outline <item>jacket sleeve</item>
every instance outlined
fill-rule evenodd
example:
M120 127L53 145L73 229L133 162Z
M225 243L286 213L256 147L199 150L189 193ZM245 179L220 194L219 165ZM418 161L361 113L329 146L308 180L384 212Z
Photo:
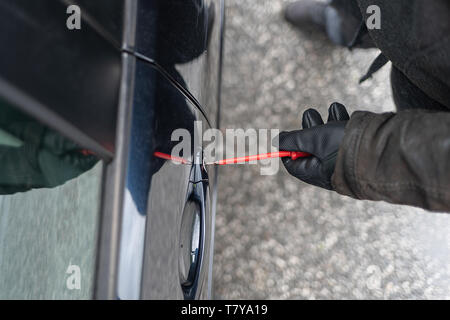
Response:
M396 204L412 205L433 211L442 211L450 212L450 113L444 112L433 112L422 110L409 110L396 113L376 114L368 112L354 112L346 128L346 133L338 155L335 172L332 178L333 186L338 193L359 199L385 201Z
M36 188L43 188L46 184L46 179L42 174L38 166L36 151L29 146L24 146L19 148L13 147L0 146L0 161L1 165L0 176L0 195L15 194L13 193L24 192Z

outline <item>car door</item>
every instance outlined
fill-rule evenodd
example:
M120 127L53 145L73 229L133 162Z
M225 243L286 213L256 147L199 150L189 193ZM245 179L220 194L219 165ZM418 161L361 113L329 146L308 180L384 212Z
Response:
M203 283L200 278L207 274L208 268L204 265L208 258L211 225L209 205L209 182L208 177L202 166L202 150L194 148L195 131L203 129L195 127L195 122L207 126L206 121L196 107L156 69L144 62L138 61L136 65L136 79L130 143L130 155L128 168L122 225L121 254L119 262L119 274L118 293L120 300L141 297L145 299L178 298L197 298L201 288L191 288ZM196 164L180 165L150 156L156 151L170 154L177 142L172 140L172 133L176 130L184 130L193 153L191 157L198 159ZM192 291L188 293L185 287Z
M119 103L122 62L120 49L89 24L83 24L81 30L70 31L66 25L68 3L61 1L46 0L34 1L0 1L0 39L5 45L0 52L0 156L2 165L0 176L0 299L89 299L94 297L96 284L99 228L101 224L101 204L104 173L116 151L117 112Z
M202 164L202 149L201 132L217 125L218 118L220 58L222 29L220 24L223 10L219 2L197 1L141 1L137 3L137 21L135 39L132 46L125 48L125 52L135 59L134 97L130 144L130 159L134 164L128 165L127 182L128 187L124 206L119 263L118 296L122 299L134 299L140 297L145 299L178 298L194 299L210 297L213 245L214 219L214 208L215 170L208 174ZM144 163L137 157L144 149L147 156L155 151L169 153L176 144L172 140L172 132L182 129L189 133L193 159L197 159L197 165L180 165L154 158L147 159ZM205 86L214 76L215 85L210 87Z
M62 177L52 184L33 184L31 188L12 199L9 195L0 200L4 212L0 226L17 235L27 234L9 243L4 231L0 249L4 265L0 265L0 279L11 279L10 286L4 286L4 297L31 298L88 298L107 299L174 298L194 299L210 297L213 246L215 170L202 166L201 132L218 124L223 21L223 1L209 1L67 0L11 1L2 0L0 4L1 25L0 38L10 47L0 52L0 97L8 107L0 110L3 114L11 107L30 119L34 126L50 132L53 140L75 145L83 156L95 159L95 166L81 171L61 165ZM153 157L154 151L170 152L176 142L172 141L172 132L181 128L190 134L191 145L200 146L191 150L193 165L178 165ZM67 7L77 5L81 9L82 27L79 31L66 28ZM66 286L79 270L83 276L81 295ZM0 132L0 141L21 147L21 141L7 132ZM36 241L45 236L47 229L34 221L47 221L54 236L43 242ZM27 216L24 212L42 206L37 212L49 213L47 220L38 215ZM31 253L44 258L42 263L24 263ZM8 259L8 254L18 251L22 260ZM24 170L16 165L13 177L20 177ZM46 270L64 270L56 277L48 274ZM55 178L55 170L51 169L48 176ZM81 222L67 217L84 218ZM60 243L68 244L57 250ZM40 244L39 249L29 244ZM34 281L29 292L29 281Z

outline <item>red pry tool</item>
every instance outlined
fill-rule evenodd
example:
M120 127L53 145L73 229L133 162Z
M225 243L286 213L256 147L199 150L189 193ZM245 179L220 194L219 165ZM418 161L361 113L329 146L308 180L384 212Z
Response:
M280 151L276 152L269 153L250 156L240 157L221 160L209 163L204 163L207 165L225 165L236 164L275 158L291 157L292 160L297 160L298 158L302 158L311 156L311 154L303 152ZM183 164L189 164L190 162L184 159L179 157L175 157L164 153L159 152L155 152L154 156L162 159L171 160Z

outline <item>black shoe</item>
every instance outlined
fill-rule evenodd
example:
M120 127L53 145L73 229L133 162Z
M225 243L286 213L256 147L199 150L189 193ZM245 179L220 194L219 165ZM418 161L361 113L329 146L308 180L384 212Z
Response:
M326 16L325 11L328 6L328 2L321 2L313 0L304 0L302 1L297 1L290 4L285 8L284 14L285 18L288 22L301 29L318 29L326 33Z
M284 15L287 21L302 30L315 31L319 31L325 34L332 43L336 45L347 47L351 45L356 35L359 31L361 26L362 17L356 17L354 13L348 10L347 6L337 6L331 5L331 0L325 2L321 2L316 0L300 0L290 4L285 8ZM375 46L367 33L356 46L360 48L370 48Z

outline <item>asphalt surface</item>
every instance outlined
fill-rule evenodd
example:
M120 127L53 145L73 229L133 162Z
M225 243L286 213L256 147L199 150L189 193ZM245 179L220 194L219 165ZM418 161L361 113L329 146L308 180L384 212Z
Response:
M275 176L261 176L258 167L252 166L220 168L219 197L217 214L214 268L215 297L225 299L383 299L450 298L450 215L434 214L418 209L379 202L357 201L301 183L288 175L284 168ZM227 22L222 128L265 128L298 129L302 112L310 107L317 107L324 117L328 106L335 100L347 105L349 111L362 110L381 112L394 110L389 82L389 65L384 68L363 85L358 85L358 81L378 54L377 50L348 50L331 46L323 36L298 31L284 22L281 12L287 0L227 0Z
M59 187L51 189L38 189L27 192L0 197L0 299L92 299L93 291L97 238L99 205L102 165L98 164L91 170ZM75 272L69 266L79 266L79 272L80 288L67 286L67 282Z

